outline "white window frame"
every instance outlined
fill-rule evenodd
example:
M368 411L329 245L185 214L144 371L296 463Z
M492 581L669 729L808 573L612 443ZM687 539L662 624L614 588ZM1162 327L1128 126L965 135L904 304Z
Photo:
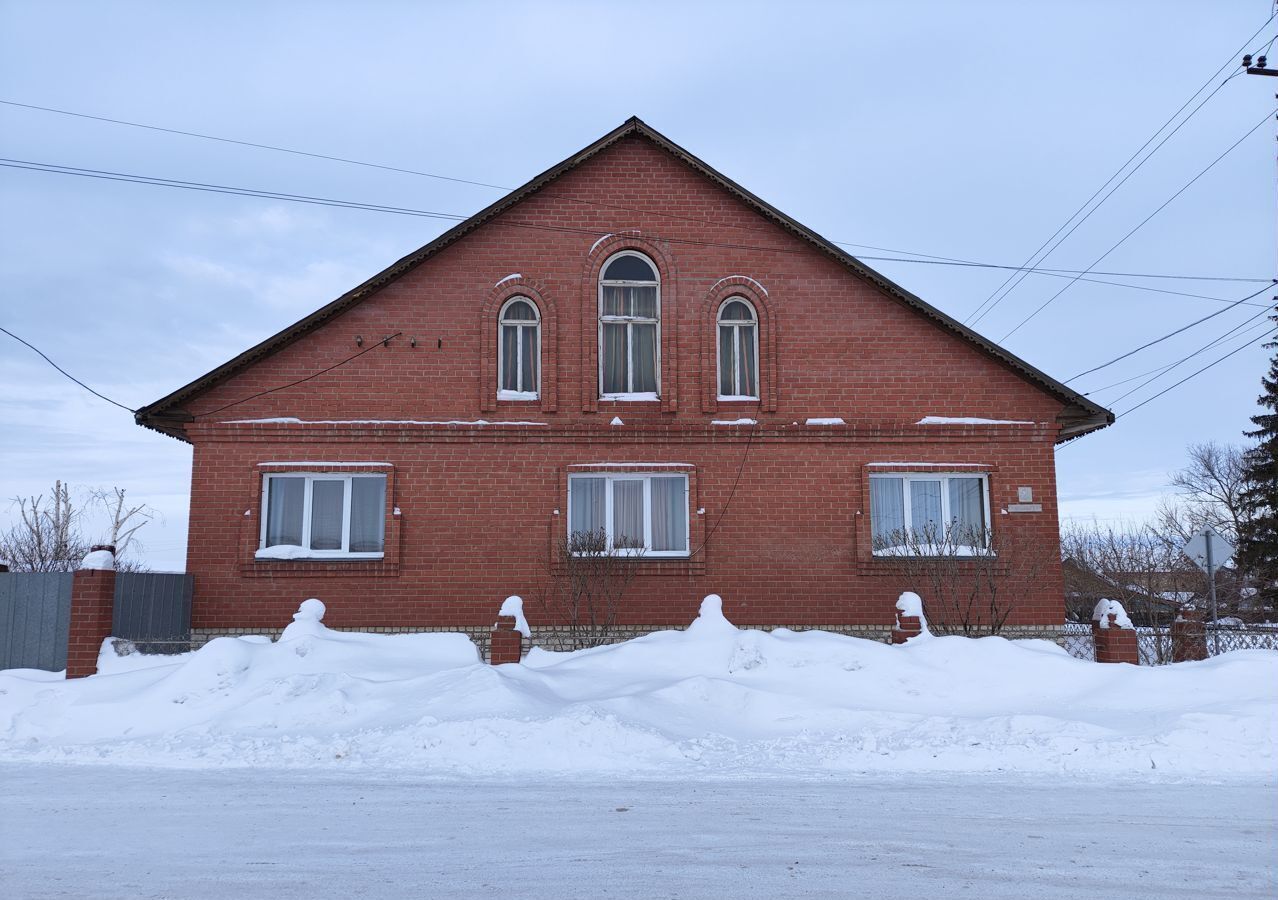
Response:
M258 550L269 550L266 543L269 518L270 481L275 478L305 478L303 501L301 546L306 555L297 559L384 559L387 528L383 525L383 552L352 552L348 550L350 535L352 492L352 478L380 477L389 486L385 475L377 472L359 472L347 474L306 472L272 472L263 474L261 509L261 523ZM340 481L344 483L343 496L342 548L335 550L315 550L310 548L313 484L317 481ZM382 514L385 519L385 501Z
M535 400L540 398L540 380L542 372L541 359L541 329L542 319L540 309L532 299L524 295L513 295L504 302L499 313L497 327L498 371L498 399L507 400ZM521 381L523 370L523 351L522 328L531 328L535 329L536 359L536 383L531 390L527 390L527 385L518 390L511 390L501 387L505 383L504 374L504 328L511 325L520 329L516 337L516 370ZM534 320L506 320L506 311L515 302L525 302L534 310Z
M716 322L715 344L716 348L716 360L715 375L717 399L721 401L759 401L760 381L759 336L759 318L755 305L742 295L733 295L724 299L719 306ZM739 344L737 331L743 326L753 326L754 374L755 394L740 394L740 370L739 361L736 357ZM730 328L733 332L733 364L732 374L733 386L738 390L731 394L723 394L720 390L722 386L720 379L722 360L721 329ZM726 322L722 319L723 312L727 305L733 302L741 302L749 309L753 318L750 322L739 320L730 320Z
M607 548L623 556L641 556L645 558L688 558L691 553L690 534L691 530L690 481L687 473L682 471L656 471L652 472L582 472L568 475L568 513L565 525L568 538L572 537L573 482L579 479L604 479L607 483L605 494L604 529L607 536ZM652 478L682 478L684 486L685 517L684 550L652 550ZM644 548L613 548L613 483L617 481L637 481L643 481L644 539Z
M902 481L903 491L903 528L908 533L913 530L910 496L910 484L914 481L942 481L940 494L941 504L941 520L948 534L951 523L948 480L952 478L980 479L985 526L984 531L985 545L979 549L993 555L989 545L992 529L989 482L988 474L979 472L884 472L870 475L871 482L880 479L898 479ZM871 544L873 548L875 526L872 489L866 503L870 510ZM902 554L882 549L873 549L873 555L885 557L901 556Z
M640 252L627 250L612 254L601 267L598 285L598 381L600 398L606 400L659 400L661 392L661 329L662 307L661 274L659 269L651 259ZM639 392L629 391L608 393L604 391L604 374L605 358L603 334L605 324L626 324L627 377L629 384L633 384L634 367L632 330L630 326L637 324L655 324L654 334L655 372L656 392ZM627 316L603 315L603 298L604 288L609 286L651 286L656 288L656 317L652 318ZM656 281L604 280L603 275L616 259L628 256L636 257L644 261L652 270Z

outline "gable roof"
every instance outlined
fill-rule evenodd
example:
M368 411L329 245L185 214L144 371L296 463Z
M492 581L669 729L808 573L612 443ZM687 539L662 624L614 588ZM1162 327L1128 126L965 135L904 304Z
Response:
M183 423L192 420L181 405L254 363L294 342L357 304L502 213L621 140L631 136L643 137L714 183L786 231L803 240L898 301L924 315L1064 403L1066 408L1058 418L1062 426L1057 442L1069 440L1113 423L1114 414L1073 390L909 292L825 238L760 199L634 116L617 128L551 168L316 311L204 375L134 413L137 423L185 441Z

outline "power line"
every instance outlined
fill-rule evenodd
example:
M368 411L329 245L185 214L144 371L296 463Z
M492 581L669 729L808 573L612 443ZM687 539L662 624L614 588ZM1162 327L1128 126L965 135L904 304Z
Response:
M1087 375L1105 368L1200 324L1224 313L1270 289L1266 287L1246 296L1215 312L1196 320L1110 360L1065 380L1065 384Z
M21 337L0 326L0 331L32 350L42 358L51 366L64 376L85 390L103 400L129 412L134 414L135 410L104 395L73 376L56 363L46 354L37 347Z
M1176 199L1259 128L1271 119L1278 110L1273 109L1243 135L1157 208L1104 252L1084 271L1086 272L1109 255ZM1078 279L1073 279L1055 294L1050 297L1009 331L999 338L1000 342L1004 341L1035 317L1070 287Z
M0 167L178 189L267 199L321 206L463 222L470 217L466 215L250 188L70 166L0 157ZM943 258L919 259L862 255L856 255L857 259L864 260L996 269L1022 269L1018 267L984 262ZM803 249L752 245L674 237L666 235L648 235L659 240L676 243L778 253L802 253ZM1187 280L1273 283L1273 279L1243 278L1155 273L1099 272L1095 273L1120 277ZM597 237L606 233L600 229L553 225L502 219L491 224ZM1045 269L1034 273L1067 277L1088 275L1090 270ZM1097 281L1100 283L1143 290L1158 290L1111 282ZM1226 302L1223 298L1185 294Z
M1165 394L1244 349L1266 339L1273 334L1278 333L1278 329L1274 329L1257 339L1245 343L1174 384L1125 411L1117 415L1116 419L1124 417Z
M510 190L499 185L449 176L306 151L182 130L54 108L0 99L0 104L125 126L230 144L284 153L370 168L501 190Z
M349 357L321 370L287 384L264 390L209 411L201 413L193 418L204 418L262 396L284 390L311 380L346 364L379 347L388 347L391 340L402 335L402 332L397 332L383 338Z
M1240 49L1231 54L1221 66L1207 78L1207 79L1134 153L1045 241L1026 260L1024 265L1028 265L1034 262L1041 252L1081 213L1091 204L1093 200L1139 156L1149 144L1181 114L1193 101L1204 90L1227 68L1233 63L1239 53L1278 16L1278 10L1275 10L1262 26L1245 41ZM1012 275L984 301L964 321L971 321L973 325L1003 299L994 299L1008 284L1016 276ZM1087 217L1083 218L1065 235L1043 254L1042 259L1046 259ZM1182 126L1224 85L1223 81L1198 107L1177 126L1177 131ZM1153 156L1166 140L1165 139L1122 181L1126 181L1138 169ZM1087 215L1088 217L1113 194L1112 190ZM1019 280L1003 293L1003 298L1019 285ZM983 312L981 310L993 299L993 305ZM1113 189L1121 187L1122 182ZM1169 134L1168 139L1173 135Z
M1244 327L1256 319L1268 314L1270 310L1264 310L1239 323L1212 341L1178 360L1166 369L1169 371L1212 348L1240 332ZM1112 404L1117 404L1129 396L1139 391L1149 384L1163 376L1167 372L1162 372L1150 378L1111 401Z
M1180 365L1184 360L1183 359L1164 364L1110 384L1084 392L1084 396L1092 397L1097 394L1123 385L1155 373L1162 374ZM1235 328L1214 340L1208 345L1207 350L1212 348L1228 339L1237 329ZM1267 323L1261 322L1245 329L1238 334L1244 334L1254 331L1258 328L1266 327Z

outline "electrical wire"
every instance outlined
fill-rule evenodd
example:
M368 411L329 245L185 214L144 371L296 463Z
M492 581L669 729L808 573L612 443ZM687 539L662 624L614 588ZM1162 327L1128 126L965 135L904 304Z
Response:
M1245 343L1179 381L1116 416L1116 420L1121 418L1131 413L1180 386L1191 379L1244 349L1263 341L1272 335L1278 333L1278 329L1274 329L1259 338Z
M1162 374L1176 367L1182 363L1183 359L1161 365L1157 367L1092 390L1084 392L1084 396L1092 397L1097 394L1123 385L1155 373ZM1233 335L1234 330L1213 340L1206 348L1210 349L1223 342ZM1266 322L1255 323L1238 334L1245 334L1267 326Z
M338 199L159 177L0 157L0 167L169 188L275 200L321 206L454 221L464 221L472 217L460 214L343 200ZM1121 277L1204 281L1256 282L1273 283L1274 279L1153 273L1113 272L1094 272L1083 270L1051 269L1036 273L1066 277L1100 274ZM775 253L803 253L803 248L773 247L674 237L669 235L649 234L652 239L673 243ZM856 255L857 259L864 260L996 269L1021 269L1014 266L945 258L917 259L862 255ZM598 237L607 233L597 228L562 226L503 219L488 223L502 227L514 227ZM1100 281L1104 284L1147 290L1158 290L1139 286ZM1186 294L1227 303L1228 299Z
M1039 255L1067 226L1095 200L1097 196L1135 160L1144 150L1152 142L1192 103L1194 99L1228 68L1251 41L1265 29L1278 15L1278 8L1276 8L1269 18L1247 39L1239 49L1229 56L1223 64L1205 80L1203 84L1186 100L1184 104L1173 113L1132 155L1076 210L1066 220L1061 226L1028 257L1023 265L1027 266L1035 262ZM1006 280L964 320L965 323L970 322L973 324L989 312L989 309L982 310L992 299L995 306L1003 298L994 299L1009 284L1007 283L1017 276L1013 275ZM1053 252L1060 244L1064 240L1075 230L1071 228L1070 232L1063 237L1046 252L1039 261L1040 262ZM1188 117L1177 126L1177 131L1182 126L1204 105L1200 104ZM1146 162L1162 146L1161 142L1136 168L1138 168ZM1004 296L1012 291L1020 283L1019 281L1015 284L1011 285L1003 295ZM1223 81L1206 99L1208 100L1224 85ZM1111 195L1107 194L1105 198L1098 203L1096 209ZM1127 178L1136 171L1134 168L1130 174L1129 172ZM1081 221L1074 227L1076 228L1083 223ZM1121 182L1115 189L1121 186ZM990 305L990 310L994 307ZM1205 105L1206 100L1202 101ZM1088 216L1092 215L1089 211ZM1095 208L1091 211L1094 212Z
M723 520L731 504L734 497L753 443L758 424L757 418L752 424L747 439L746 445L742 453L734 480L727 498L712 528L707 534L698 548L689 554L689 559L704 551L710 540L717 531Z
M1113 252L1195 183L1278 112L1278 107L1268 113L1242 136L1139 223L1105 251L1084 271L1088 272L1093 267ZM998 339L1001 343L1038 315L1044 309L1065 292L1078 279L1073 279L1059 291L1047 299L1015 326Z
M0 326L0 331L27 347L44 359L47 363L64 376L88 392L101 399L131 413L135 413L135 410L104 395L73 376L55 362L46 354L37 347L16 334Z
M284 385L264 390L214 409L194 416L195 419L204 418L262 396L284 390L311 380L346 364L379 347L388 347L391 340L402 335L402 332L397 332L379 340L351 356L312 374Z
M1066 379L1063 383L1067 384L1084 376L1108 367L1139 352L1223 314L1270 289L1265 287L1236 301L1221 309L1148 342L1106 362Z

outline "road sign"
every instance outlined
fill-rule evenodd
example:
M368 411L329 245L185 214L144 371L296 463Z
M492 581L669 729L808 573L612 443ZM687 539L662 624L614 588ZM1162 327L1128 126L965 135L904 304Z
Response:
M1213 573L1229 561L1235 550L1213 527L1206 526L1192 537L1181 550L1187 556L1201 569L1209 575Z

